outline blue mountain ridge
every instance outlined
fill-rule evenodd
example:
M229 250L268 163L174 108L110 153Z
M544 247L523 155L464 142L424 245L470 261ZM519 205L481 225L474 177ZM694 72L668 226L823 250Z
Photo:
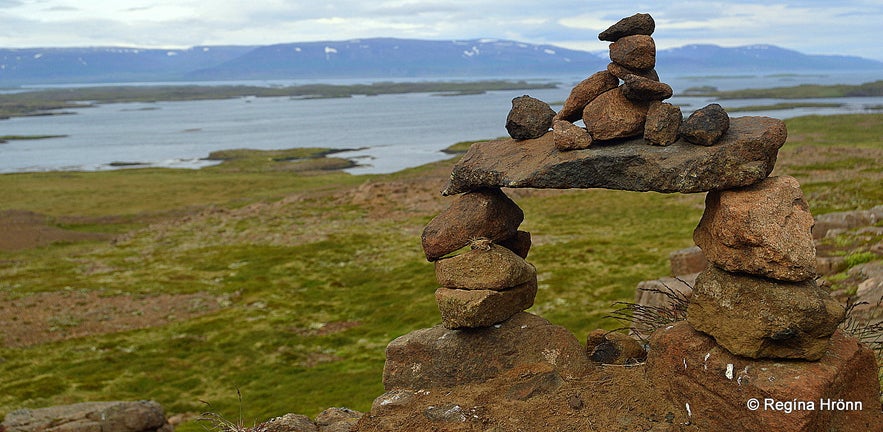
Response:
M149 49L116 47L0 49L0 87L24 85L63 83L193 81L221 80L335 78L370 78L389 79L411 77L535 77L568 74L587 75L605 68L609 61L606 54L567 49L551 45L540 45L500 39L448 40L427 40L384 38L354 40L289 43L263 46L198 46L186 49ZM661 50L657 53L657 70L663 73L783 72L853 70L883 70L883 62L853 56L809 55L771 45L756 45L737 47L722 47L714 45L689 45L677 48Z

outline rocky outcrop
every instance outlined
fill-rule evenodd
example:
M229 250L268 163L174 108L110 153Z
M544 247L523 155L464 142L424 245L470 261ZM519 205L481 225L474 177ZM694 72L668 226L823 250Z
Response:
M169 432L173 430L167 421L162 406L153 401L116 401L112 402L90 402L36 409L22 409L8 413L0 427L5 432Z
M784 123L779 120L765 117L743 117L733 119L728 133L714 146L696 146L680 140L666 147L648 146L643 139L629 140L606 146L593 146L587 149L567 152L558 151L550 134L537 139L518 142L511 140L499 140L478 143L472 146L452 170L452 178L442 194L453 195L483 188L498 187L525 188L603 188L620 190L693 193L747 186L766 178L773 169L779 148L784 144L787 135Z

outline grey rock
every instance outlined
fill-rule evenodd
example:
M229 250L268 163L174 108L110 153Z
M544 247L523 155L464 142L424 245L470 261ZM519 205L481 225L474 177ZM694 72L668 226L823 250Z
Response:
M319 432L319 428L309 417L302 415L289 413L282 416L271 419L258 425L254 428L254 432Z
M318 427L318 432L349 432L363 415L363 413L344 407L333 407L325 410L317 416L315 422Z
M492 141L474 144L453 168L450 181L442 194L449 195L490 187L537 188L602 188L622 190L693 193L751 185L767 177L774 167L778 150L784 144L787 133L784 123L780 120L766 117L742 117L733 119L731 127L718 144L710 147L696 146L680 140L667 147L648 146L643 139L629 140L606 146L593 146L588 149L565 152L558 151L551 136L522 142L507 140Z
M692 113L682 124L680 134L688 141L695 144L707 146L714 145L726 132L730 126L730 120L728 115L724 109L718 104L710 104Z
M155 401L114 401L112 402L90 402L36 409L22 409L8 413L0 427L5 432L171 432L172 428L166 420L163 408Z
M506 124L506 128L512 138L517 140L521 140L537 138L547 133L552 126L552 120L556 113L551 108L548 104L544 102L526 95L512 99L512 107L507 117Z

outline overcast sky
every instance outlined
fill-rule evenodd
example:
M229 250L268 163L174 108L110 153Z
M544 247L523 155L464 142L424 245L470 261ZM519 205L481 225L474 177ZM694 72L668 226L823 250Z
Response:
M883 60L880 30L883 22L883 0L813 0L780 2L760 0L703 1L699 0L619 1L561 0L157 0L0 0L0 47L117 46L180 48L198 45L260 45L276 43L382 37L436 39L501 38L592 51L607 49L607 43L598 41L597 34L621 18L639 12L650 13L656 20L657 32L653 35L660 49L701 42L731 46L767 43L812 54L848 54Z

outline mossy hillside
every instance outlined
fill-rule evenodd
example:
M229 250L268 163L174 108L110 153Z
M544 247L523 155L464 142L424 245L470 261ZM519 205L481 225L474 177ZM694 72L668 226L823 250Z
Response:
M44 291L91 290L107 295L206 292L224 307L211 314L158 327L76 339L24 348L0 348L0 416L14 409L94 400L155 398L172 414L206 410L200 400L211 402L214 410L230 417L238 414L237 387L242 391L245 423L291 412L314 415L326 407L343 405L364 411L382 391L380 380L386 344L397 336L438 323L433 266L423 258L418 235L424 225L451 200L432 193L433 207L388 215L367 204L353 204L353 190L368 182L402 182L438 175L442 184L452 162L445 161L388 175L365 177L333 172L307 173L264 169L259 163L247 169L160 170L142 169L92 173L48 173L0 175L0 188L13 192L3 207L39 211L60 219L89 215L93 229L101 229L101 218L129 217L128 231L111 243L60 244L26 251L0 253L0 294L18 296ZM620 323L606 318L614 302L632 300L636 282L668 274L668 252L692 245L691 234L703 210L703 196L595 190L549 191L507 190L527 215L521 228L531 232L535 243L528 259L539 269L540 291L532 311L573 331L581 340L592 328L617 328ZM790 137L780 154L778 173L796 175L805 188L813 213L866 207L880 196L881 115L800 118L788 121ZM193 421L179 428L185 431L200 430ZM866 187L850 186L868 180Z

